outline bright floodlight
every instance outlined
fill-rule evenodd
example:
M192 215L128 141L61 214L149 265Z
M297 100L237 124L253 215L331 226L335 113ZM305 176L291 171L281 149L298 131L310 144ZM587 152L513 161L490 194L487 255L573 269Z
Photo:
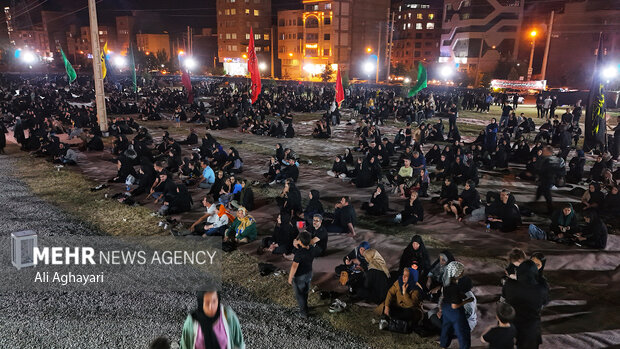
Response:
M453 71L451 67L446 65L447 66L442 67L440 72L443 78L449 78L453 73Z
M267 69L267 64L264 62L260 62L259 65L259 70L264 71Z
M114 65L119 68L125 67L127 63L127 59L124 57L120 55L116 55L115 57L114 55L113 61Z
M374 64L372 62L368 61L369 62L364 63L363 68L365 73L369 74L373 72L375 68Z
M602 71L602 77L605 79L610 80L616 78L618 74L618 68L615 66L607 66L609 67L605 67Z
M29 51L25 51L27 52L22 52L21 57L24 62L28 64L31 64L35 62L36 60L36 55L33 53Z
M406 84L410 83L411 79L409 77L405 77L407 78L404 78L404 83Z
M197 67L197 62L191 57L189 57L184 60L184 64L187 69L191 70Z

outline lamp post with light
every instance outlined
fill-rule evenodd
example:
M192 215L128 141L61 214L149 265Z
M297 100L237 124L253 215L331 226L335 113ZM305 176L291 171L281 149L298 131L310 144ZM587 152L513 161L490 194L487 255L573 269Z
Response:
M536 30L532 30L529 34L532 40L531 50L530 54L529 65L527 73L527 80L530 81L531 79L532 74L533 70L532 66L533 64L534 51L535 47L535 38L537 34Z
M371 55L371 57L376 57L376 66L373 68L376 68L376 79L375 83L379 84L378 83L379 77L379 59L378 55ZM364 69L369 76L370 78L370 74L369 69L371 72L372 68L372 64L371 61L364 64ZM373 51L371 47L366 47L366 51L369 55Z

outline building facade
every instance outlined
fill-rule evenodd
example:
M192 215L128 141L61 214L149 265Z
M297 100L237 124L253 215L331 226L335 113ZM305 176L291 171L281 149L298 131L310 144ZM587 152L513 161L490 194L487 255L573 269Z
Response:
M398 70L407 71L414 69L417 62L423 62L427 65L435 64L438 60L440 50L442 6L434 6L435 2L425 3L406 1L393 4L392 8L394 12L394 25L393 42L391 58L391 63L394 73L399 73Z
M66 33L67 39L68 54L72 55L77 58L78 61L83 61L84 58L88 59L92 59L92 50L90 28L89 26L81 26L78 31L69 31ZM108 50L114 51L116 48L116 35L115 28L110 26L99 26L99 38L101 50L107 41L108 44Z
M229 75L247 75L247 53L251 28L254 35L256 53L259 63L270 64L271 56L271 35L272 29L271 0L216 0L218 44L218 61L224 64L224 68Z
M131 41L134 36L135 20L134 16L117 16L116 19L117 48L122 55L125 55L127 52Z
M375 65L376 57L372 58L371 54L385 55L387 20L390 0L302 0L303 9L278 12L278 57L282 63L282 76L293 79L317 79L329 64L335 71L338 67L346 74L352 77L369 77L369 72L364 70L364 63L371 61Z
M546 75L549 87L567 87L581 89L589 89L594 68L600 32L603 36L604 65L618 65L620 60L620 5L616 2L600 0L588 0L581 2L567 3L561 13L556 13L552 31Z
M136 35L136 46L137 50L143 52L148 55L149 54L155 54L161 51L166 53L167 57L171 57L170 52L170 40L168 34L144 34L140 33Z
M494 71L500 59L513 59L517 56L519 44L522 34L521 28L523 16L524 0L445 0L442 24L442 33L440 47L440 62L455 64L458 70L477 80L485 73L490 73Z

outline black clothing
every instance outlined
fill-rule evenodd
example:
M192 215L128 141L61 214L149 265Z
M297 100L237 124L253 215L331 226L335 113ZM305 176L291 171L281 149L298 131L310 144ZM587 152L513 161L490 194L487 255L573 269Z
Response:
M488 349L514 349L514 343L517 331L513 324L508 327L495 327L490 329L487 333L483 335L483 339L489 344Z
M430 264L431 266L430 258L421 237L418 235L414 235L411 241L402 253L399 265L399 270L398 274L401 275L404 268L410 268L413 262L417 262L419 267L420 275L426 275L430 270ZM411 243L416 242L421 245L416 251L414 249Z
M305 248L296 249L293 261L299 264L297 270L294 276L298 277L312 272L312 266L314 258L321 252L315 247L311 247L307 249Z
M418 222L423 221L424 217L424 212L423 207L419 199L415 199L412 205L409 200L407 201L404 209L401 213L401 224L404 226L411 224L415 224Z

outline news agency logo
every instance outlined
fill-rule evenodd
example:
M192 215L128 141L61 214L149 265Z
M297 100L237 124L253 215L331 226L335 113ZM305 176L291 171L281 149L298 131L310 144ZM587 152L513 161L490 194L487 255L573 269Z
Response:
M11 233L11 260L13 265L19 270L25 267L34 266L36 263L34 254L37 247L38 237L35 231L30 230Z

